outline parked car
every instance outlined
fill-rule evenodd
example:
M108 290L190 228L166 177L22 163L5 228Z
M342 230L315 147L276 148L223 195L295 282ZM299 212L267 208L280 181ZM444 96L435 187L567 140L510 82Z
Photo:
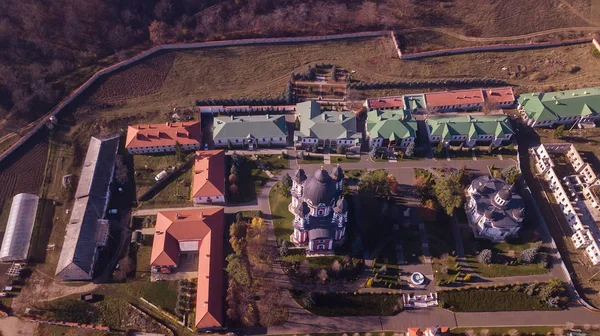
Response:
M204 145L204 150L208 150L208 145L206 142Z
M162 171L155 176L155 180L158 181L159 181L166 177L167 176L167 172L164 170Z
M114 215L118 214L118 209L109 209L108 212L109 213L107 214Z
M8 292L13 290L13 287L11 286L3 286L2 289L2 291L7 292Z

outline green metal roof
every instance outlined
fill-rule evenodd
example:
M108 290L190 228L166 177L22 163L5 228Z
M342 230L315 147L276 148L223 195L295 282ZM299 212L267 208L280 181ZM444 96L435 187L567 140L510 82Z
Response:
M392 140L397 140L403 138L416 136L417 123L415 121L411 121L411 116L410 112L402 110L372 110L367 113L367 130L372 138L382 138Z
M287 126L284 115L262 115L258 116L245 116L225 117L216 117L214 120L213 139L244 138L251 136L258 138L268 138L287 137Z
M585 88L581 89L543 93L528 93L520 95L517 101L525 110L527 116L535 121L541 121L556 120L560 118L579 116L583 117L593 115L597 115L600 111L600 88Z
M443 139L451 139L452 136L465 135L469 139L477 138L481 134L492 134L498 137L504 136L507 134L515 134L510 126L508 116L455 116L453 117L428 117L426 122L430 130L430 134L434 136L439 136Z
M361 134L356 132L356 115L352 112L322 111L320 104L313 101L307 101L296 105L296 111L300 120L300 131L296 132L296 136L323 139L332 139L361 138Z
M405 95L403 96L405 109L409 109L410 110L426 108L426 102L424 94L408 94L410 95Z

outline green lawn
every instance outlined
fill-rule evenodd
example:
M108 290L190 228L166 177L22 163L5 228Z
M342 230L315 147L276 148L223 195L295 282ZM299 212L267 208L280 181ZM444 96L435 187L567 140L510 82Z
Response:
M550 332L550 333L554 333L554 327L546 326L517 326L513 327L494 327L472 328L457 328L451 329L451 335L466 335L466 331L472 330L478 334L483 330L487 330L489 336L500 336L504 335L509 334L509 330L513 329L518 331L522 335L545 335Z
M549 270L538 264L526 264L514 265L494 264L487 265L479 263L476 256L469 256L465 258L469 264L469 266L474 272L483 277L488 278L501 277L520 276L533 275L546 274Z
M274 174L278 173L284 169L289 169L289 162L287 154L268 155L262 154L258 154L257 157L266 167L269 170Z
M304 254L298 254L296 255L290 255L280 258L284 261L289 262L297 261L300 262L307 260L312 268L326 268L330 267L335 260L340 261L344 256L332 256L312 257L308 257ZM289 240L289 234L288 237Z
M553 310L559 310L556 308L549 308L546 304L541 302L536 296L529 296L523 292L508 291L504 289L469 289L457 291L444 291L438 292L439 299L445 303L450 310L457 312L484 312L507 311Z
M178 292L178 281L161 281L151 282L145 285L142 290L142 297L154 304L169 312L173 313L177 304Z
M152 198L146 201L140 202L139 208L152 208L174 206L183 207L192 205L191 196L192 170L192 165L190 165L179 172L176 178L171 177L172 181L168 182L166 186L155 194Z
M283 197L278 189L282 182L277 182L270 192L269 199L274 228L277 241L281 240L289 240L289 237L293 232L292 222L294 217L288 209L288 206L291 202L291 196Z
M302 296L308 295L304 292L295 290L291 292L294 299L302 306L314 314L324 316L391 316L396 314L402 309L401 296L394 294L358 294L350 293L346 294L336 293L312 293L312 297L314 302L311 306L306 306Z
M360 162L361 158L360 157L352 156L351 157L345 156L333 156L333 154L330 158L330 162L333 164L334 163L353 163Z
M160 172L170 166L175 166L179 163L176 158L175 154L158 154L154 155L134 155L133 157L136 186L151 186L156 183L155 176Z
M253 182L254 187L255 195L253 199L260 193L263 187L269 179L268 175L261 169L258 166L255 161L252 161L248 163L250 165L251 173L251 179Z
M319 155L308 155L308 152L303 160L298 158L297 161L298 164L322 164L324 161L323 156Z

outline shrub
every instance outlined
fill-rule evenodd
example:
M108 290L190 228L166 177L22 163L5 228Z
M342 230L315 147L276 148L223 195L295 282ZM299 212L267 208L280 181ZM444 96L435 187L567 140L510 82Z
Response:
M483 263L484 264L491 264L492 260L492 251L488 249L484 249L479 253L478 258L479 262Z
M539 244L535 244L530 247L522 252L520 257L521 257L522 262L530 264L534 262L538 254L540 246Z

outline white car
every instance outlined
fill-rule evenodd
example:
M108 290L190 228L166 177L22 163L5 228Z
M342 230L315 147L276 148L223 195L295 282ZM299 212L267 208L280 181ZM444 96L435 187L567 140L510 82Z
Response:
M158 181L159 181L166 177L167 176L167 172L164 170L162 171L155 176L155 180Z

